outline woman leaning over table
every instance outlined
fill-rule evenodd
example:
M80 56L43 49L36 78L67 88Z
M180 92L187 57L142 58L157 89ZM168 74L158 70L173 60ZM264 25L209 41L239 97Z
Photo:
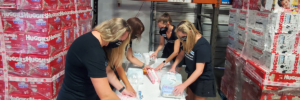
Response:
M92 32L89 32L81 36L74 41L70 47L66 57L65 72L65 77L63 81L62 87L59 92L57 100L101 100L99 99L106 100L119 100L118 96L113 92L109 86L109 77L107 77L107 73L106 68L108 60L115 61L120 59L116 58L107 58L103 48L112 48L116 44L120 44L125 50L125 46L122 45L127 45L129 41L129 38L131 31L130 27L124 19L120 18L114 18L107 21L105 21L95 27Z
M178 39L179 38L183 45L183 49L179 54L175 61L170 70L171 72L175 72L175 69L178 63L184 58L185 58L186 65L186 69L185 70L188 75L188 79L183 83L175 87L173 91L174 95L181 95L185 88L187 88L187 93L188 95L186 99L189 100L204 100L208 97L215 97L216 95L215 87L214 82L214 77L213 68L211 64L211 47L207 40L204 38L191 22L187 21L183 21L178 24L176 31Z
M127 47L126 56L129 61L134 64L139 66L140 67L147 69L151 69L152 68L148 65L142 62L133 56L132 43L133 39L134 40L140 41L141 40L141 36L144 30L144 26L140 19L136 17L132 17L127 20L127 22L131 27L132 31L129 45ZM112 89L121 90L118 88L126 88L128 91L125 92L119 91L120 92L123 94L125 94L131 96L135 96L136 92L133 88L129 82L124 70L121 64L114 64L114 66L118 66L115 71L117 77L114 77L110 79L116 78L117 79L121 79L125 86L125 87L119 82L116 82L114 83L111 82L109 83L113 85ZM113 48L112 51L107 54L113 56L112 53L117 51L113 51L114 49L118 49L117 48ZM108 69L110 71L114 71L109 69ZM108 50L106 51L111 51L109 50ZM122 59L119 60L122 61ZM129 90L131 92L128 92ZM121 47L117 47L119 48ZM112 64L111 66L113 66Z

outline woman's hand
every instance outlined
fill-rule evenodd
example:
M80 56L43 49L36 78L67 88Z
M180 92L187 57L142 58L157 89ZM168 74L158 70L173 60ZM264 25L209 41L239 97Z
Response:
M172 92L174 93L172 94L176 96L179 95L183 95L183 93L184 89L188 86L186 86L182 84L181 84L177 86L176 86Z
M136 97L136 94L135 94L127 89L125 89L122 91L122 95L126 95L132 97Z
M136 93L136 92L133 88L132 86L126 86L126 89L129 91L134 93L135 95Z
M168 71L171 72L176 73L176 68L172 68Z
M154 69L148 65L145 65L144 68L145 70L152 69Z
M160 71L163 67L163 66L166 64L162 63L154 69L156 71Z
M151 58L155 59L157 57L157 53L155 51L152 55L151 53L150 60Z

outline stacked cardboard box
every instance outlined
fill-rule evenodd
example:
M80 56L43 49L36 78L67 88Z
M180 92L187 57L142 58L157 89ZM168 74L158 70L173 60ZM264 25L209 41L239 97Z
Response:
M299 58L300 46L299 42L300 34L299 30L300 22L300 15L298 12L298 1L293 0L286 2L283 0L238 0L232 3L236 3L230 11L229 28L229 42L226 57L225 71L223 76L221 89L230 100L293 100L299 96L298 91L299 93L300 84L299 80L300 74ZM235 84L226 84L230 82ZM240 95L236 94L238 93L243 93Z
M1 18L1 26L0 24L1 32L0 38L1 46L1 54L0 58L1 62L0 81L0 100L4 99L7 100L23 99L42 100L48 100L55 99L61 86L64 75L64 67L65 57L69 47L75 39L87 32L91 31L92 27L92 9L90 0L5 0L0 2Z

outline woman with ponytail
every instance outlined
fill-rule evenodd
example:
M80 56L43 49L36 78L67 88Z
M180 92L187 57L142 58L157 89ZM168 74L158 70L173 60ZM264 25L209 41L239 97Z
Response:
M174 95L181 95L186 87L188 95L186 99L189 100L204 100L208 97L215 97L216 95L215 87L214 82L214 77L213 68L211 64L212 59L211 54L211 47L209 43L200 33L191 22L187 21L183 21L178 24L176 31L177 35L177 36L180 40L181 41L183 46L183 50L180 52L170 70L170 72L175 72L175 69L178 63L184 58L185 58L186 65L186 69L185 70L188 75L188 76L187 80L183 83L175 87L173 91Z
M59 92L57 100L101 100L120 100L120 98L113 92L109 86L109 82L114 83L119 80L108 77L109 76L114 75L107 71L107 66L112 65L112 63L108 63L108 60L118 65L122 63L118 61L123 58L120 54L117 58L111 57L118 54L106 55L104 48L110 48L121 47L111 52L125 53L123 51L128 43L131 32L131 28L124 19L120 18L115 18L105 21L95 27L92 32L89 32L81 36L75 40L72 44L69 49L66 57L65 68L65 77L63 81L62 87ZM123 88L120 88L120 92L127 91ZM113 76L111 77L117 77Z

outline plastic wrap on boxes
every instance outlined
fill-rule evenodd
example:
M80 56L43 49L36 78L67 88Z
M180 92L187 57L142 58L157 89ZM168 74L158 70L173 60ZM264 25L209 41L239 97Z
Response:
M0 94L2 97L5 93L5 82L2 80L0 80ZM2 99L0 99L0 100L4 100ZM1 97L0 96L0 98L1 98Z
M78 27L76 26L73 27L74 33L74 37L75 39L79 37L80 35L81 37L80 31L81 33L81 29L79 25Z
M282 99L282 95L283 97L282 93L277 90L269 90L267 91L263 91L261 97L260 96L261 99L259 100L284 100L286 99Z
M259 48L264 49L265 45L265 35L267 34L263 34L265 33L261 30L258 30L254 28L249 28L249 30L247 36L247 43L248 43Z
M239 16L238 22L239 20L239 25L240 25L245 27L247 23L246 24L248 13L249 13L248 10L246 10L242 9L241 11L240 9L238 15L239 13L238 17Z
M73 7L74 6L76 5L74 4L70 1L75 1L73 0L57 0L58 4L57 2L57 9L69 9Z
M243 86L242 93L242 98L246 100L260 100L260 99L262 92L261 88L258 86L256 84L246 77L243 77L243 81L242 86Z
M256 13L259 11L253 10L249 10L248 13L249 13L247 17L248 17L248 20L247 23L248 21L247 26L248 27L254 28L255 26L254 22L255 24Z
M246 33L245 32L247 31L246 28L247 30L246 26L240 25L238 27L238 32L237 36L238 34L238 39L244 41L246 40Z
M299 35L294 34L282 33L277 33L273 34L271 33L267 33L265 41L266 41L265 46L265 51L267 51L273 53L286 53L290 54L295 53L298 51L297 47L298 49L299 39Z
M274 72L269 71L265 68L264 67L260 67L252 62L248 61L244 69L243 73L248 77L255 83L263 89L274 90L278 90L282 87L284 86L287 87L297 87L300 85L298 80L300 76L299 74L295 73L285 73L285 74Z
M61 20L59 16L59 12L57 11L47 11L29 10L3 10L1 11L2 19L2 23L4 32L9 31L21 31L26 33L29 32L47 33L51 33L53 31L57 31L61 29Z
M243 1L242 3L243 0L233 0L232 3L232 8L236 8L241 9L243 5Z
M242 9L248 10L250 5L250 0L242 0L243 4Z
M299 69L294 68L295 58L296 60L296 56L295 54L291 54L273 53L267 52L263 51L263 50L251 45L249 45L249 49L251 49L247 51L248 55L248 60L250 60L254 62L261 67L268 68L266 69L272 72L283 73L294 73L294 72Z
M30 77L34 77L49 78L58 73L64 69L63 61L63 53L62 51L58 53L53 55L54 56L45 56L20 54L16 53L10 55L6 55L8 71L9 75L13 76L17 76L26 77L26 76Z
M161 90L161 96L171 98L179 98L183 97L181 96L186 94L179 95L177 96L173 95L173 92L172 91L174 90L175 86L182 84L182 76L178 73L174 74L176 73L166 72L168 73L163 74L161 78L160 86Z
M235 48L235 45L237 40L237 36L238 30L237 32L238 26L238 21L240 21L236 19L239 19L239 13L238 15L239 10L237 9L232 8L230 9L230 13L229 17L230 16L229 20L228 29L228 35L229 33L228 40L228 46L234 48Z
M65 67L66 60L66 56L68 52L70 46L69 46L65 48L64 47L63 54L64 52L63 57L63 64ZM65 68L64 66L63 70Z
M60 52L60 50L62 50L64 46L64 35L61 31L57 31L52 33L48 35L47 33L38 33L30 32L26 33L22 32L16 32L4 32L5 44L6 49L7 53L11 54L12 53L32 54L45 55L52 55L55 53Z
M2 0L0 4L0 8L3 9L16 9L17 7L17 0Z
M64 76L62 76L56 79L51 82L35 82L17 81L9 81L8 84L8 90L9 98L12 100L16 100L13 98L20 98L18 99L24 98L33 99L50 100L51 100L56 97L61 87L63 80Z
M60 16L60 17L62 24L62 29L68 28L71 27L76 26L76 15L75 17L76 13L75 15L75 9L70 9L66 10L62 10L59 12L63 14Z
M58 0L17 0L17 8L20 9L35 10L56 10L58 7Z
M255 10L259 11L261 7L261 1L263 0L250 0L249 7L250 10Z
M297 12L298 8L298 0L262 0L261 11L271 11L276 13L279 12Z
M64 47L67 47L71 45L75 39L74 38L74 31L73 27L71 27L63 30L64 36Z
M237 53L241 54L244 48L244 45L246 41L245 42L246 38L246 32L245 34L246 30L246 27L244 26L239 25L238 28L237 39L235 45L235 49L237 52Z
M264 31L264 32L268 31L269 28L268 28L270 21L270 13L268 12L262 12L258 11L253 15L255 15L253 20L249 20L249 22L253 22L250 24L253 24L254 28L260 30Z
M283 95L281 99L282 100L300 100L300 88L298 87L296 88L284 88L281 90L279 91L282 92L282 96Z
M298 24L300 23L298 23L300 19L299 20L299 16L300 14L286 13L270 13L270 17L271 19L270 21L271 27L270 31L273 33L287 33L291 34L294 33L298 33Z

